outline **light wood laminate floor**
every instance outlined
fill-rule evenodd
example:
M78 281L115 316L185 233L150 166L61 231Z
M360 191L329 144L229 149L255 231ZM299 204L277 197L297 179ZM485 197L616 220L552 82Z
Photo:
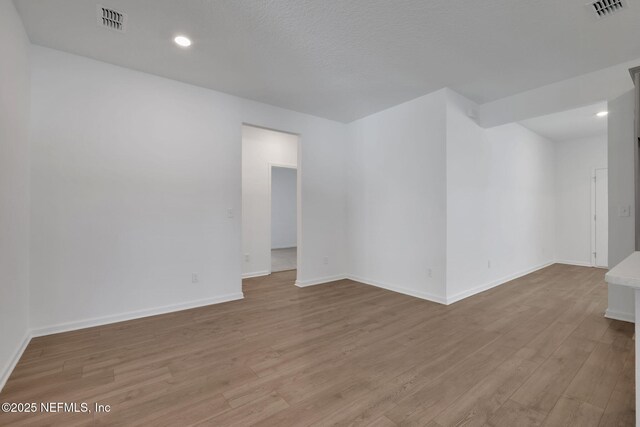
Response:
M293 286L294 271L244 281L245 300L33 339L0 396L0 402L96 402L112 405L110 414L0 414L0 425L200 425L223 426L357 425L492 426L615 426L634 425L634 382L633 325L603 318L607 295L603 269L554 265L448 307L346 280L302 289Z

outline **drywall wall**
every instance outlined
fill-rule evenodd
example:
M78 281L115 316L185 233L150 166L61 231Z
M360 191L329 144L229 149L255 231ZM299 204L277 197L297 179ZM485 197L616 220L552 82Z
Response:
M608 100L612 100L633 89L633 83L629 75L628 69L640 65L640 58L630 61L554 83L523 92L491 102L483 104L477 108L478 122L484 127L491 127L567 110Z
M356 279L436 301L447 302L447 126L446 89L357 121L347 126L40 47L33 47L32 196L32 322L38 334L241 297L241 122L301 134L299 159L301 219L298 234L303 242L298 271L298 285L306 286L350 275ZM510 125L489 130L483 137L499 146L504 140L533 137ZM454 288L449 297L462 295L487 284L480 280Z
M634 174L634 116L635 106L634 91L630 90L623 95L608 102L608 161L609 213L609 266L613 267L623 260L635 250L635 228L634 219L635 213ZM635 311L633 290L625 287L614 285L608 285L608 302L607 317L633 321ZM623 206L630 209L629 216L620 216L620 210Z
M0 5L0 113L0 390L2 388L25 345L28 338L29 316L29 170L30 165L28 136L29 118L29 41L12 1L2 1Z
M447 274L447 302L451 303L507 281L553 262L555 242L554 143L516 123L483 130L467 113L477 108L472 102L451 90L446 90L447 106L446 178L447 196Z
M271 249L297 247L296 234L296 218L297 190L296 192L297 173L296 169L277 167L273 167L271 181L272 185L271 198Z
M445 180L446 131L445 120L445 92L441 90L357 121L350 124L351 141L348 159L349 194L348 215L350 270L351 277L359 281L439 302L445 302L446 189Z
M297 167L298 136L249 126L243 126L242 133L242 230L243 276L248 277L268 274L271 270L271 225L270 202L270 182L271 166L275 164ZM294 197L293 216L292 220L294 241L296 232L295 201ZM295 178L295 169L294 174L293 191L295 196L296 187Z
M298 280L302 286L344 276L346 203L344 149L348 131L343 124L277 108L34 45L32 49L32 171L31 320L37 334L89 325L241 297L241 123L246 123L301 134L300 165L302 213L300 236L306 249L299 256Z
M469 115L478 106L448 88L350 124L352 136L348 173L349 191L348 220L351 277L359 281L440 302L451 303L552 263L555 258L555 157L553 142L517 124L510 124L488 129L481 128Z
M607 134L602 134L586 138L574 139L555 142L556 165L555 169L556 181L556 257L558 262L579 265L592 266L592 227L593 223L592 210L592 187L594 168L607 168Z

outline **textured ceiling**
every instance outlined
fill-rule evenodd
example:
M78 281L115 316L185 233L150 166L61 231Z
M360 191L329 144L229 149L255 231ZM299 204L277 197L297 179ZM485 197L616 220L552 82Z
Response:
M122 34L100 28L96 24L96 2L84 0L15 0L32 42L54 48L298 111L346 122L359 118L447 86L476 101L482 103L640 57L640 6L633 0L627 10L601 20L594 19L585 4L587 0L320 0L103 0L102 4L128 13L127 33ZM171 41L176 33L185 33L193 39L193 46L186 50L177 48Z
M605 134L607 130L608 121L606 117L603 118L595 116L598 112L607 110L607 103L604 102L596 104L530 119L520 122L524 126L537 133L554 141L561 141L580 138L584 138L596 135Z

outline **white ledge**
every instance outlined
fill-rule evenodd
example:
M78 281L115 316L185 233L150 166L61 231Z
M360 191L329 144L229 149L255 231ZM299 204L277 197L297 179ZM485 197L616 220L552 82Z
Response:
M636 251L609 271L605 276L605 280L610 284L625 286L637 289L640 289L640 251Z

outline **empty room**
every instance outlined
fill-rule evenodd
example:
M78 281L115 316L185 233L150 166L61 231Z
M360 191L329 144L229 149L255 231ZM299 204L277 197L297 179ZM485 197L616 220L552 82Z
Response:
M640 0L494 0L482 2L451 0L99 0L0 0L0 426L329 426L637 426L639 353L635 322L640 296Z

